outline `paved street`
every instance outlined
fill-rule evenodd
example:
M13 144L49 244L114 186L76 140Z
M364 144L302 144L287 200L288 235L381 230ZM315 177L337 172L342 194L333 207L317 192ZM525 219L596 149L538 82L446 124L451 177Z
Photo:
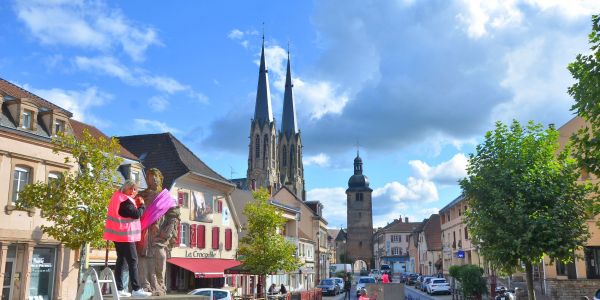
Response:
M451 295L431 295L433 296L428 295L424 292L417 290L412 286L405 286L405 299L408 300L448 300L452 299ZM344 300L344 294L334 296L323 296L323 299L332 300ZM351 291L355 291L355 287L353 284L350 294L350 300L356 300L357 298L356 294Z

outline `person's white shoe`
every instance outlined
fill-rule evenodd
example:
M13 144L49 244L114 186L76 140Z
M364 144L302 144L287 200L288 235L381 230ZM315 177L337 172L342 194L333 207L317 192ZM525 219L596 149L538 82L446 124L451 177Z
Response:
M119 290L118 293L119 297L131 297L131 293L128 292L124 290Z
M133 291L131 295L134 297L149 297L153 294L150 292L146 292L141 288L138 290Z

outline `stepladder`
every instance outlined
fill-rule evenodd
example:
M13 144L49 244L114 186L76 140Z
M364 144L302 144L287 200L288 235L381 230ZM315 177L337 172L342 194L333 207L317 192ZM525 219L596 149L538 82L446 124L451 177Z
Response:
M94 268L89 268L84 274L80 280L77 295L75 299L78 300L106 300L104 299L121 300L118 293L114 274L110 268L104 267L99 276Z

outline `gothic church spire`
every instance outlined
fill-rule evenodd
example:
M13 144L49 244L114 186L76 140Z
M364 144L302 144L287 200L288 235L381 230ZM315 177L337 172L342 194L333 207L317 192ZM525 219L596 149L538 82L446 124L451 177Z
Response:
M258 123L262 125L267 122L269 123L273 122L273 115L272 111L268 75L268 71L266 66L265 57L265 48L264 35L263 37L259 73L259 77L257 89L255 109L254 120L260 122Z
M287 136L288 138L292 135L298 133L298 128L296 118L296 113L292 90L293 86L291 78L291 67L289 51L288 49L288 57L286 78L285 85L284 100L282 118L282 126L281 130L283 134Z

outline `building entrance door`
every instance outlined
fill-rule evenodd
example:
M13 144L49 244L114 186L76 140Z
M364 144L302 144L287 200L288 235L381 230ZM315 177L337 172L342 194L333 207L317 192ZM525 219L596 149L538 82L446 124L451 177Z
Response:
M11 258L7 258L5 265L5 274L2 287L2 299L0 300L7 300L12 299L12 295L13 289L12 289L14 281L15 262L15 258L13 257Z

